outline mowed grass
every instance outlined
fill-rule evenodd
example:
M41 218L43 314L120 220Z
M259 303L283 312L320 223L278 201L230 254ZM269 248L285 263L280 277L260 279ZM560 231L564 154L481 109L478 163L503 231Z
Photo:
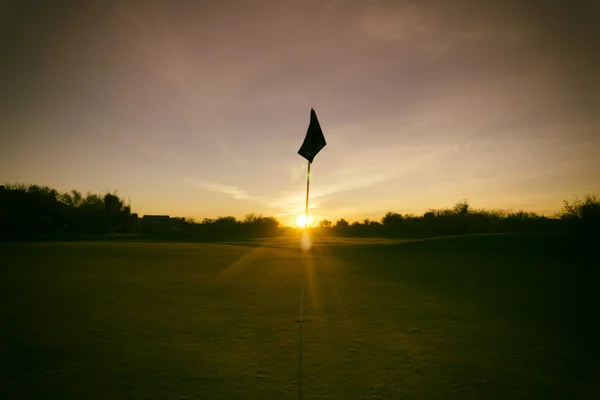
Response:
M304 286L303 389L304 399L591 399L600 397L600 337L598 303L599 273L594 256L557 249L557 243L513 237L489 236L384 244L320 240L307 255L299 251L293 238L243 245L160 243L38 243L4 244L0 246L0 399L292 399L298 397L298 368L300 287Z

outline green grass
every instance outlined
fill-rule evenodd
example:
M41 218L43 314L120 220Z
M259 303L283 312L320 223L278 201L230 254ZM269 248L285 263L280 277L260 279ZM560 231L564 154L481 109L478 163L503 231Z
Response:
M483 235L401 243L321 239L307 256L298 251L294 239L265 241L248 245L153 243L29 243L0 245L0 399L297 399L300 284L304 285L304 399L590 399L600 397L600 324L597 309L600 272L592 255L569 251L559 237Z

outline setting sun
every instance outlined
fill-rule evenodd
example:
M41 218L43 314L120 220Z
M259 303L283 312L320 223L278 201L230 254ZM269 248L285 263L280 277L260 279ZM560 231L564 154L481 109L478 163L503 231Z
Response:
M313 220L313 218L312 217L308 217L307 221L305 215L301 215L297 217L296 222L297 227L304 227L306 222L308 223L305 225L309 225L310 226Z

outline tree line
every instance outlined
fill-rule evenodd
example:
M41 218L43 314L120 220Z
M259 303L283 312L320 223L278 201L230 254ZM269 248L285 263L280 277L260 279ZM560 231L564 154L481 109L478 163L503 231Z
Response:
M106 192L102 194L82 193L76 190L61 192L46 186L17 184L0 185L0 237L11 240L58 235L94 235L116 233L135 233L167 238L194 238L202 240L221 240L250 237L267 237L285 234L290 228L283 227L276 218L249 213L242 221L230 216L208 219L198 222L190 218L146 217L141 218L131 210L131 202L120 198L116 192ZM335 222L323 219L315 230L318 234L354 237L415 237L483 233L516 232L562 232L597 236L600 232L600 197L596 195L586 195L571 202L565 201L561 211L550 217L523 211L513 212L475 209L465 200L458 202L453 208L427 210L423 215L404 214L389 212L379 220L367 220L351 222L343 218Z
M422 215L404 214L389 212L379 221L367 219L350 223L345 219L340 219L334 224L328 220L320 221L320 230L339 236L360 237L420 237L444 235L521 232L533 233L550 232L558 232L575 234L594 235L600 234L600 197L596 195L586 195L581 198L577 198L572 202L564 201L562 210L551 217L524 211L513 212L500 210L473 209L466 199L461 201L451 208L439 209L430 209Z
M239 237L274 236L280 233L281 226L276 218L253 214L248 214L243 221L232 217L207 218L200 222L190 219L175 217L139 217L137 213L131 211L131 202L120 198L116 191L97 194L89 192L84 194L74 189L67 192L60 192L47 186L18 184L0 185L0 237L4 239L27 239L32 237L96 235L113 233L118 234L136 233L166 238L189 237L201 239L221 239Z
M17 184L0 185L0 232L3 236L18 237L29 234L71 233L76 234L98 234L119 231L132 231L137 219L137 214L131 212L131 206L122 199L116 193L94 194L89 192L85 195L76 190L62 193L46 186Z

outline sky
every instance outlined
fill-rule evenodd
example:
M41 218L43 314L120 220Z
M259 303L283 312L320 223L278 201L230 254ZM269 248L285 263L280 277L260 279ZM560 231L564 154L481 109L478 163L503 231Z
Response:
M316 219L378 219L388 211L419 214L430 208L448 207L465 198L473 207L554 213L576 195L600 192L600 45L597 33L600 11L599 1L529 0L454 0L386 1L368 0L180 1L176 0L104 1L0 1L0 181L46 185L64 191L74 188L84 192L118 191L138 213L203 218L230 215L240 218L251 212L275 216L287 224L303 211L307 163L297 152L307 131L311 108L315 109L328 144L312 163L310 214Z

